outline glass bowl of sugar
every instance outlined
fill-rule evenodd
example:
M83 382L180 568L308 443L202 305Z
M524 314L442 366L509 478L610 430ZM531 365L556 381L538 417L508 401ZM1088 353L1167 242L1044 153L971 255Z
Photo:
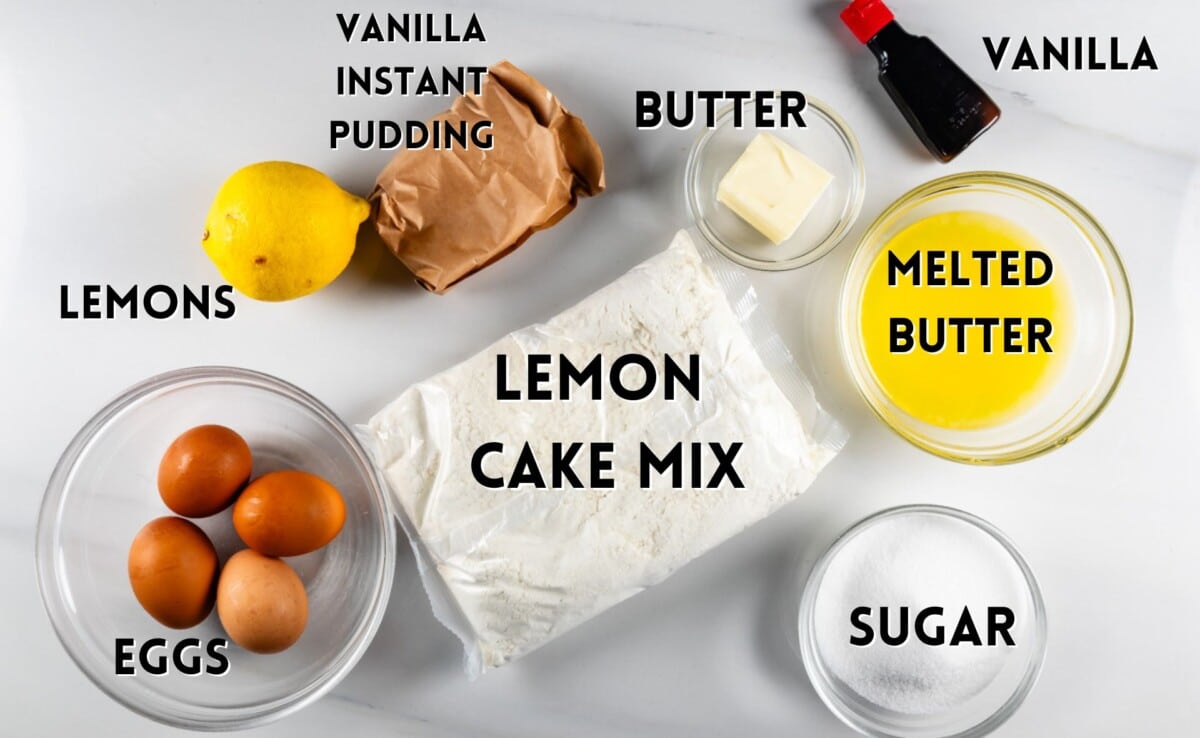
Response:
M1045 606L1032 571L1006 536L987 522L962 511L941 506L913 505L889 509L862 520L838 538L812 569L803 591L798 618L799 644L805 668L818 696L843 721L865 735L898 738L957 738L986 735L1013 714L1036 682L1046 649Z

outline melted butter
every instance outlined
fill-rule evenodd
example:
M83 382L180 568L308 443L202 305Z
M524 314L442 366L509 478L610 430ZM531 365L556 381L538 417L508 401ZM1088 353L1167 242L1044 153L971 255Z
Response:
M996 426L1017 417L1039 399L1054 382L1070 349L1072 326L1071 302L1066 277L1053 268L1052 255L1027 232L1004 218L979 211L939 213L908 226L885 245L872 264L861 293L860 336L870 369L879 387L896 406L914 418L943 428L971 430ZM1050 261L1049 279L1038 285L1046 273L1046 261ZM1002 277L1021 283L1017 286L1002 284ZM912 333L905 335L907 320L912 322ZM910 267L906 272L896 267L902 263ZM916 254L918 269L911 269Z

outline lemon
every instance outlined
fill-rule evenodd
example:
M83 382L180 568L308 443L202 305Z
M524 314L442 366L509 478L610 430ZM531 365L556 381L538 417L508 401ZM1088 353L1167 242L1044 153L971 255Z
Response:
M283 301L305 296L328 285L346 268L354 251L358 225L368 217L370 206L366 200L345 191L323 173L306 166L289 162L271 161L248 165L231 175L220 188L208 214L201 243L227 283L250 298L268 301Z

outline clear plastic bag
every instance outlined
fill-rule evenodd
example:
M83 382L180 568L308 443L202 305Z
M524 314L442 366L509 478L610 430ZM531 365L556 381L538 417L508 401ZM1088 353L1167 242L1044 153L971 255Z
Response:
M663 579L683 565L800 495L845 443L845 430L819 406L810 384L762 314L745 274L687 231L680 231L667 249L549 321L512 333L468 360L406 390L359 430L393 492L401 524L411 540L435 616L464 642L467 673L473 677L531 651L574 626ZM546 368L555 400L528 399L528 357L534 354L561 357L578 369L598 356L604 380L597 400L590 382L560 386L561 363ZM620 355L643 355L657 364L657 388L642 400L620 399L608 371ZM583 487L569 474L553 475L551 461L574 443L582 444L569 467ZM699 368L699 388L678 382L668 393L668 355L691 379ZM666 459L679 442L678 471L646 464L645 454ZM524 391L526 400L497 399L500 373L509 391ZM640 387L650 372L636 367L619 375ZM536 460L547 489L529 481L529 456ZM592 448L608 443L609 469ZM611 487L592 486L593 476L611 479ZM504 485L494 489L481 484L481 474Z

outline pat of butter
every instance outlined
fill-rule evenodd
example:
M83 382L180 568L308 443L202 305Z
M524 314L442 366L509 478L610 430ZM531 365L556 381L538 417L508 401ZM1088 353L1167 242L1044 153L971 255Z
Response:
M833 179L833 175L789 145L772 135L760 133L752 141L719 183L717 199L777 245L791 237Z

